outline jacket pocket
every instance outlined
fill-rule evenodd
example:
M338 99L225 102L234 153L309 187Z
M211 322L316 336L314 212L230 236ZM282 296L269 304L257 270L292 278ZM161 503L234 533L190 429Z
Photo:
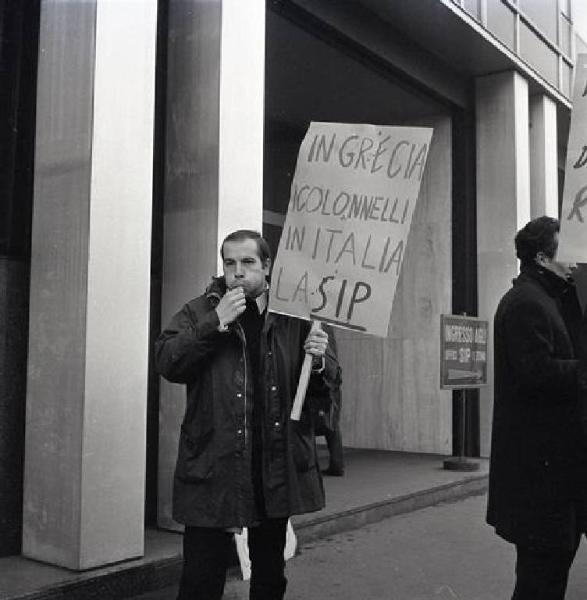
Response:
M177 466L176 467L176 477L180 480L186 482L198 482L210 479L213 473L213 455L211 442L214 434L214 429L211 428L197 435L188 433L182 424L179 442Z
M305 472L316 466L316 458L314 438L311 422L303 414L300 421L291 421L292 429L292 451L294 463L298 472Z

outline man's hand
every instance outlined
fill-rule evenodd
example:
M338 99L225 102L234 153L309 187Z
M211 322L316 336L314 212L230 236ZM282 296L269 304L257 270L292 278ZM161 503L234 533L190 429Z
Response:
M244 291L242 287L238 287L226 292L226 293L221 299L215 310L216 310L220 323L219 329L225 329L227 325L233 322L241 314L245 311L246 303Z
M314 329L309 332L304 345L305 352L317 357L324 357L328 343L328 334L321 329Z

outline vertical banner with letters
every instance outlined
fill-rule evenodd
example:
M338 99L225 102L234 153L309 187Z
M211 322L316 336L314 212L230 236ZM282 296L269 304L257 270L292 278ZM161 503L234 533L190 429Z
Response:
M561 215L561 228L559 246L557 258L565 262L587 262L587 54L579 54L575 67L575 78L573 98L573 104L567 154L562 210Z
M317 320L382 337L387 335L393 300L432 136L432 128L377 126L372 125L312 122L300 148L287 214L272 275L269 310L305 319Z

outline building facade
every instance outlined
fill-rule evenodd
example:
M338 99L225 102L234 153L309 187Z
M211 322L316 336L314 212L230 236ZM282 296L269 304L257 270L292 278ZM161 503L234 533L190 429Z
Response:
M182 303L202 292L210 276L219 270L218 244L229 231L243 227L261 230L276 249L284 219L299 145L311 120L434 127L433 139L394 303L388 338L376 339L341 330L336 332L345 378L342 423L345 446L450 455L456 443L452 392L439 390L439 314L465 312L491 321L496 303L517 271L512 242L516 230L532 216L559 214L570 113L574 55L585 47L574 34L571 0L359 0L333 3L328 0L28 0L18 3L0 0L0 191L0 383L0 555L18 554L81 570L142 555L145 525L175 528L170 516L171 482L184 389L162 381L153 373L150 356L154 336ZM488 455L492 387L469 394L468 453Z

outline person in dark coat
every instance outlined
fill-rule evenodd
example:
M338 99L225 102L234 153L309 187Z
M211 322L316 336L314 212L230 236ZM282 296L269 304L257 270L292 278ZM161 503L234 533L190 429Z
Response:
M319 510L324 506L324 491L318 465L310 402L305 405L300 420L294 423L289 417L305 352L314 355L308 393L312 401L327 406L331 388L340 378L340 369L326 330L311 331L309 322L266 311L271 255L267 242L255 231L240 230L227 236L221 247L224 276L214 279L205 294L188 302L173 318L156 342L156 362L158 370L168 381L187 384L187 405L181 427L173 491L173 518L184 525L184 561L178 600L214 600L222 598L233 533L247 526L251 564L250 598L256 600L278 600L284 597L286 585L283 556L288 518L292 515Z
M325 409L318 405L315 420L315 430L316 436L324 436L327 445L329 458L328 467L322 471L323 475L340 477L344 476L344 454L340 424L340 416L342 405L341 383L339 379L330 389L330 407Z
M559 222L549 217L540 217L530 222L516 234L515 243L517 255L521 262L521 273L499 303L494 320L494 405L487 519L499 535L517 547L516 580L513 600L556 600L564 598L569 570L585 527L584 493L587 488L587 466L580 396L586 386L584 356L581 346L585 339L585 327L573 282L569 279L570 266L557 261Z

